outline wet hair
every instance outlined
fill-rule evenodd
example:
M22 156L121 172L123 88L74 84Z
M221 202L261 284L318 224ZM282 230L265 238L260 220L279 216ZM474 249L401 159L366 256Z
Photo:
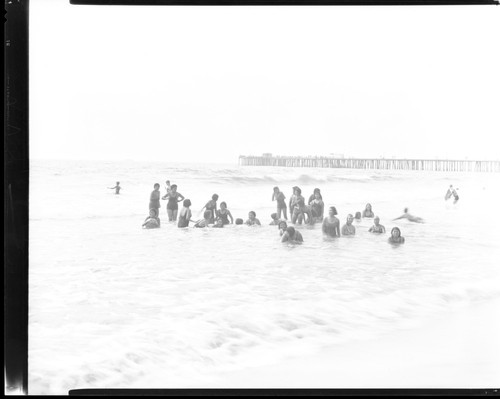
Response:
M172 184L174 185L171 185L172 190L173 189L177 189L177 185L176 184Z
M213 194L212 196L212 200L216 200L215 201L219 198L218 194Z
M149 211L150 216L153 217L157 217L158 215L158 210L154 208L150 208Z
M332 205L329 209L332 211L333 215L337 215L338 214L336 208L333 206Z
M356 212L355 215L355 219L361 219L361 212Z
M209 219L211 217L212 213L210 210L206 210L204 213L204 217L205 219Z
M235 221L236 226L237 225L239 225L243 224L243 219L239 218L238 217Z
M279 222L278 225L278 229L281 229L281 226L284 224L285 229L286 228L288 227L286 221L283 221L283 220Z
M157 188L158 187L159 189L160 185L159 183L155 183L154 186L154 188Z
M274 220L278 218L278 217L277 213L272 213L271 216L272 219Z
M286 228L286 231L288 234L293 236L295 233L295 228L291 226L290 226Z
M185 199L183 202L183 206L186 207L187 207L191 206L191 202L190 199Z
M248 215L253 214L254 217L256 217L256 213L254 211L250 211L249 213L250 214Z
M391 231L391 237L394 231L398 231L399 232L399 236L401 236L401 232L399 228L397 227L393 227Z

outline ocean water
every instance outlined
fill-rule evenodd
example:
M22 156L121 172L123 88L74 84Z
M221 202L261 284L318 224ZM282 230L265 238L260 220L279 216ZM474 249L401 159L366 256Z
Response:
M30 190L29 351L29 394L66 394L69 389L147 387L179 388L192 386L210 374L272 364L288 356L312 354L335 345L374 338L395 331L418 328L431 318L500 298L500 234L495 213L500 192L499 174L252 167L134 162L31 161ZM387 230L398 225L407 243L394 247L387 243L388 235L370 235L371 218L355 223L357 236L326 240L322 237L321 226L298 226L305 240L302 245L281 244L276 226L268 226L275 204L271 201L272 190L277 184L288 198L294 185L300 186L306 199L319 186L326 207L335 205L342 225L347 214L362 211L369 202ZM178 185L178 191L191 200L194 219L215 192L236 217L247 218L248 211L254 210L264 226L254 227L229 225L222 229L180 229L168 222L164 200L161 209L162 228L148 231L140 227L148 213L149 195L157 181L163 188L166 179ZM391 220L403 213L404 206L427 222L423 224ZM459 188L460 199L457 205L443 199L449 184ZM109 189L118 180L123 188L119 196Z

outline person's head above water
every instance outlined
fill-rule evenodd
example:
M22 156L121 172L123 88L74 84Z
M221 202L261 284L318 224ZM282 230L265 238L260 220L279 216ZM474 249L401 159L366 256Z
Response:
M301 195L301 189L299 187L295 187L295 192L297 195Z
M159 189L160 188L160 184L159 183L155 183L154 185L154 189Z
M295 228L291 226L290 226L286 228L286 232L288 233L290 237L293 237L295 234Z
M393 227L395 228L392 228L391 232L391 236L395 237L399 237L401 236L401 232L399 228L397 227Z
M286 229L288 227L286 221L280 221L278 225L278 227L281 231L281 229Z
M212 196L212 200L217 201L219 197L218 194L213 194Z
M215 222L216 225L220 227L224 226L223 225L223 222L221 218L218 218Z
M319 188L315 188L313 191L314 194L319 193L320 193L320 189Z
M150 218L151 217L157 217L158 213L156 209L155 208L151 208L149 211Z
M225 203L224 201L220 203L220 208L223 209L227 208L227 206L226 201Z
M354 219L352 214L348 214L346 219L347 223L348 224L352 223L353 219Z
M365 210L370 210L371 212L372 208L372 205L369 203L367 203L365 207Z
M176 191L177 187L176 183L175 185L174 183L172 186L171 184L171 189L174 191Z
M242 225L243 223L243 219L239 218L235 219L235 224L238 225Z
M274 220L278 219L278 217L277 213L272 213L271 216L272 219Z
M375 216L374 220L374 224L377 225L379 224L380 218L377 216Z
M190 199L185 199L183 202L183 206L186 207L187 207L191 206L191 202Z
M213 213L209 210L206 210L204 213L204 218L206 219L210 219L212 214Z
M356 212L355 215L355 219L361 219L361 212Z
M337 215L337 211L335 207L333 206L329 208L329 212L330 216L334 216Z
M249 219L254 219L256 217L256 213L254 211L250 211L248 215L249 217Z

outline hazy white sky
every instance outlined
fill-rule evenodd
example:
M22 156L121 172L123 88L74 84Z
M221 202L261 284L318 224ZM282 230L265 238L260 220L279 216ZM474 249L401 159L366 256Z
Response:
M492 6L414 7L262 7L81 6L70 5L68 0L37 0L30 3L30 149L32 158L119 159L166 161L236 162L239 154L325 155L331 153L363 157L466 158L499 159L500 109L500 8Z

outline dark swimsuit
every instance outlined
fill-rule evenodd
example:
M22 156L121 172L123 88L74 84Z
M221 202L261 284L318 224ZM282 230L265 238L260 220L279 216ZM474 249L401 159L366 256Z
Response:
M339 226L338 222L333 222L333 223L326 220L326 223L323 224L324 233L332 237L336 237L338 236L337 231L338 226Z
M182 228L184 227L188 227L189 223L189 221L186 216L188 215L188 212L187 212L183 215L179 215L178 226L178 227Z
M159 209L160 207L160 195L159 191L153 191L151 194L149 206L149 209Z
M228 214L227 211L224 213L223 213L219 210L217 214L218 214L218 216L222 221L223 225L226 225L230 223L228 218Z
M178 210L178 201L177 201L180 194L178 193L172 194L170 193L168 198L167 209L172 210Z

